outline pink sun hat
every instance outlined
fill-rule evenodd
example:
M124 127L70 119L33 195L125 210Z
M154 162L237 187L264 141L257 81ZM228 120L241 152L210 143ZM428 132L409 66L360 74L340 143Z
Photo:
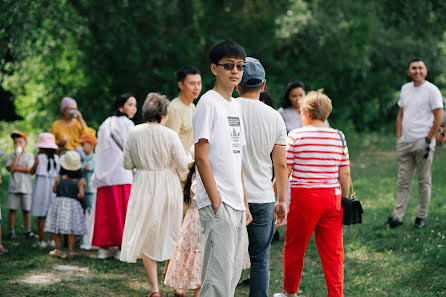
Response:
M55 137L53 134L49 133L40 133L38 142L35 146L39 148L56 149L58 148L55 141Z

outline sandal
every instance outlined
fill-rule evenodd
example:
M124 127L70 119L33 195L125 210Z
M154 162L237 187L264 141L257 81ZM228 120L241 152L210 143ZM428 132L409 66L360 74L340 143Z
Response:
M152 292L148 297L160 297L160 295L161 297L160 292L154 291L156 292Z
M177 297L186 297L186 295L184 291L180 289L175 289L174 291L174 295ZM179 292L181 293L178 293Z
M53 257L62 257L63 253L62 251L58 249L54 249L54 250L49 252L49 255Z
M69 259L73 259L75 256L75 252L71 251L72 252L68 251L67 254L67 258Z

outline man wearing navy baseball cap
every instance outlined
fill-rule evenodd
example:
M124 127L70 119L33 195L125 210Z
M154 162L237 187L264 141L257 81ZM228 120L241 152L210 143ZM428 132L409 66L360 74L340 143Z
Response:
M274 218L276 218L276 225L282 224L286 218L287 173L286 168L286 143L287 137L285 124L282 117L277 111L260 101L260 92L264 89L266 82L264 68L258 59L247 57L245 61L245 67L241 81L236 89L241 97L237 98L242 108L242 120L244 124L244 131L246 142L242 155L242 163L244 180L249 209L253 218L254 223L247 226L249 241L249 252L251 264L250 285L250 297L267 297L269 293L269 263L270 247L274 230ZM272 183L272 170L273 166L276 179L278 199L275 203L275 195Z

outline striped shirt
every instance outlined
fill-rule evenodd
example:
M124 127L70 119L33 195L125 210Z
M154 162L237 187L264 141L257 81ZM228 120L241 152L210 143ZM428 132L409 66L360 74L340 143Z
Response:
M290 131L288 135L287 144L287 165L292 167L291 188L336 188L340 187L339 180L339 168L350 165L349 161L348 150L346 155L343 154L342 143L339 134L335 129L328 127L318 127L307 126ZM345 135L341 132L346 148Z

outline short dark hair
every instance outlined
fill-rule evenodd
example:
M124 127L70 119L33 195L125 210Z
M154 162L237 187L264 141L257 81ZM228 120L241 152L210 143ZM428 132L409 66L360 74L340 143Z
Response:
M160 123L162 116L167 116L168 112L168 107L170 102L165 96L158 93L153 92L148 94L142 108L144 122L156 122Z
M114 108L112 114L114 116L128 116L124 113L120 112L119 108L124 106L128 99L132 97L136 98L133 94L128 92L120 95L116 98L116 100L114 104Z
M252 92L259 91L261 87L261 86L254 87L250 87L245 85L239 84L239 92L240 96L248 92ZM246 82L248 86L249 85L255 85L263 81L260 80L255 78L252 78Z
M305 92L305 86L303 82L298 80L290 82L287 86L286 91L283 98L282 104L282 108L284 108L284 109L292 106L292 104L289 99L289 95L292 90L298 88L302 88Z
M422 63L427 64L420 58L413 58L408 64L408 68L410 68L410 65L414 62L424 62Z
M179 70L176 73L177 78L177 82L184 82L185 78L186 80L187 75L193 75L197 74L201 75L200 71L195 67L193 66L187 66L183 67Z
M226 57L230 57L239 58L244 60L246 58L246 54L245 50L241 45L236 42L232 40L224 40L216 43L211 49L209 54L210 60L212 64L218 64L218 63L222 58Z

